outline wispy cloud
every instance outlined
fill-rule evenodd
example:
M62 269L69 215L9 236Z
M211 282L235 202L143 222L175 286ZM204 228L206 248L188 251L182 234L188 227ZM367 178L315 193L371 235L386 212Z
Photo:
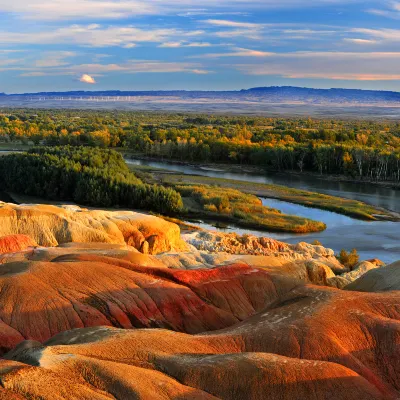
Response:
M21 76L26 76L67 75L76 75L80 76L81 81L87 83L93 83L89 79L100 74L120 73L127 74L152 73L189 73L199 75L208 74L212 72L204 68L202 64L197 63L179 62L171 62L140 60L130 60L129 62L118 64L102 64L98 63L86 64L74 64L50 68L39 68L25 64L21 64L17 69L22 70ZM1 70L8 70L6 64Z
M179 41L177 42L168 42L160 44L158 47L163 48L180 48L184 47L188 48L193 47L197 47L201 48L206 47L211 47L212 45L211 43L205 42L191 42L193 43L187 42Z
M253 23L246 22L242 22L227 20L209 19L203 21L204 23L220 27L244 28L255 29L261 28L264 25Z
M190 37L199 35L202 31L187 31L171 28L166 28L162 29L156 28L146 30L130 26L118 26L104 27L97 25L73 25L53 30L44 30L40 32L33 32L25 33L0 31L0 43L5 44L40 44L44 45L55 44L73 44L81 46L102 47L119 47L130 48L134 47L137 42L166 42L173 38L182 37Z
M196 56L192 56L191 58L212 58L233 57L268 57L272 55L274 55L274 53L256 50L251 49L239 48L234 48L233 51L222 53L212 53L204 54Z
M369 39L351 38L345 38L344 41L347 42L355 44L366 45L376 44L377 42L378 41Z
M351 30L352 32L364 35L370 39L383 41L396 42L400 42L400 30L396 29L377 29L359 28L355 28Z
M373 8L368 10L369 13L372 14L393 19L400 19L400 2L396 1L391 1L387 2L383 2L382 6L386 8Z
M257 76L270 75L293 79L308 78L313 78L337 80L355 80L359 81L390 80L398 79L400 75L398 71L398 66L400 62L400 52L296 52L292 53L275 53L268 58L268 63L258 64L239 64L235 67L244 73Z
M201 4L202 10L193 10L193 0L143 0L23 0L0 0L0 12L13 14L22 18L40 20L69 20L90 19L94 20L105 19L123 19L133 16L193 13L199 12L203 13L222 12L226 9L228 13L242 13L245 6L246 12L254 10L283 9L288 8L312 8L335 4L345 4L351 2L357 2L361 0L317 0L313 1L295 0L218 0L203 0Z

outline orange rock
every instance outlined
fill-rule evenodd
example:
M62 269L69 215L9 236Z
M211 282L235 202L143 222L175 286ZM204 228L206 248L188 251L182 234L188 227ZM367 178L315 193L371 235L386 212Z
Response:
M25 235L19 234L12 235L4 236L0 237L0 254L16 252L25 250L31 247L36 247L37 243L29 237Z
M5 367L0 361L0 377L4 389L45 399L57 398L71 382L71 392L65 399L96 397L102 395L119 398L215 399L286 400L316 399L359 400L393 400L400 397L400 312L398 308L400 293L355 293L306 285L281 293L276 301L266 306L262 311L243 321L222 330L194 335L159 329L125 330L105 327L80 329L60 333L41 346L33 343L22 344L6 356ZM237 274L238 266L224 271L222 276L215 272L210 280ZM204 281L205 275L201 272L193 277L198 284ZM18 373L10 371L10 362L15 362ZM177 278L181 283L189 278L183 275ZM26 364L22 370L20 362Z

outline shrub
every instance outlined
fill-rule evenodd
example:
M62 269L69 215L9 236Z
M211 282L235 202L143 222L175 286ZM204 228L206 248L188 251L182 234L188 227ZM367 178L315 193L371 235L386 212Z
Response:
M349 254L346 250L342 249L337 257L338 260L346 267L352 269L357 265L359 261L359 257L358 253L356 249L351 250Z

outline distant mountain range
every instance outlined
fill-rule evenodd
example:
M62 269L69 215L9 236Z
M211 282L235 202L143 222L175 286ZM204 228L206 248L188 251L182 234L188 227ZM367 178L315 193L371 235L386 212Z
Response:
M73 99L77 98L82 99L86 99L102 97L120 97L120 100L130 100L124 98L147 97L155 97L186 99L200 99L207 100L223 99L227 101L258 101L266 103L291 103L316 104L343 104L347 103L360 104L373 104L382 103L387 104L400 103L400 92L351 89L318 89L284 86L286 87L277 87L260 87L237 91L188 91L182 90L160 91L121 91L117 90L105 91L78 91L56 92L22 93L24 94L8 94L0 93L0 98L2 102L8 99L28 99L37 100L37 98L59 98Z

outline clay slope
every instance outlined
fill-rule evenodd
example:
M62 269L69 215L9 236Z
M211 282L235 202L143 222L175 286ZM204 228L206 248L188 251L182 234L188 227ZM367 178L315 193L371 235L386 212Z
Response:
M181 250L186 248L180 237L180 230L178 226L156 217L129 211L109 211L89 210L74 206L65 206L59 207L47 205L17 205L0 202L0 237L19 234L26 235L41 246L56 246L63 243L76 242L81 243L96 242L118 244L127 244L132 246L144 253L156 254L164 251Z
M224 328L243 320L264 308L268 304L276 300L278 293L289 290L298 283L281 276L272 276L267 272L242 264L233 265L214 269L204 269L189 271L168 269L156 258L133 251L104 244L102 249L97 249L95 254L82 246L67 248L41 249L8 255L0 266L0 349L5 352L26 338L43 342L57 333L74 328L105 325L126 328L165 328L180 332L196 333Z
M372 270L368 272L355 281L345 287L346 291L347 290L366 292L383 292L387 291L400 290L400 262L397 262L382 268Z
M6 360L0 361L0 377L3 391L29 398L40 395L42 399L127 399L131 398L172 399L278 399L282 400L325 399L397 399L400 393L400 293L356 293L305 285L278 294L276 301L266 306L261 312L229 328L204 334L194 335L159 329L143 330L124 330L112 328L88 328L61 333L45 343L24 342L6 356Z
M38 246L36 242L28 236L24 235L10 235L6 236L0 237L0 254L4 254L8 253L17 252Z

